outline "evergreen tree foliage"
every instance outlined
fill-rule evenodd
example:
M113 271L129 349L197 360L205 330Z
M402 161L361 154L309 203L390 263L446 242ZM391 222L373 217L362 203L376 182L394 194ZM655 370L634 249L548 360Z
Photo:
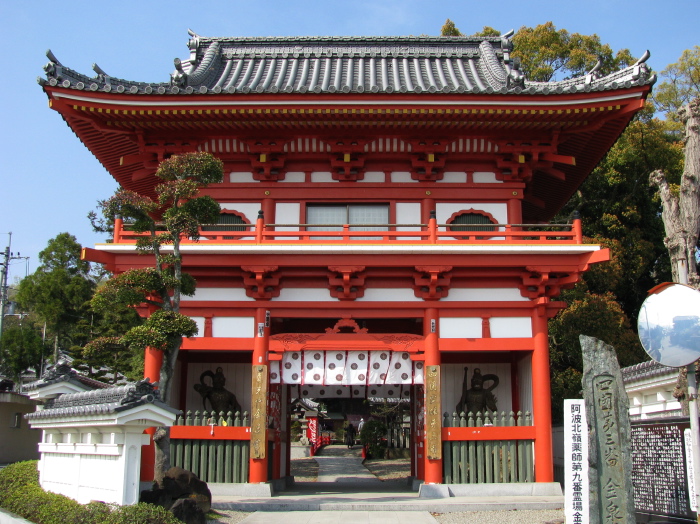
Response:
M95 288L95 282L90 272L91 267L88 262L81 260L82 247L73 235L63 232L49 242L46 248L39 253L40 264L36 271L20 282L16 298L17 302L24 311L33 311L41 322L45 322L48 334L54 341L54 358L61 347L65 350L71 346L74 328L87 313L87 303L90 299Z
M182 271L182 257L180 246L183 239L198 240L200 225L217 222L220 211L219 205L212 197L199 195L199 190L208 184L219 182L223 179L223 163L208 153L188 153L171 157L160 164L155 175L163 181L155 187L156 198L152 199L120 188L113 197L99 203L104 218L101 224L93 223L103 230L109 230L117 215L129 224L134 232L145 233L138 241L136 246L139 253L152 256L153 266L134 269L113 276L96 291L91 303L96 312L104 314L114 307L136 307L146 304L156 309L144 322L131 328L121 336L100 337L86 347L87 356L112 351L118 354L122 346L141 354L147 347L164 352L160 376L159 390L164 401L168 402L171 393L173 373L183 336L190 337L198 332L194 321L179 312L181 296L195 294L195 279Z

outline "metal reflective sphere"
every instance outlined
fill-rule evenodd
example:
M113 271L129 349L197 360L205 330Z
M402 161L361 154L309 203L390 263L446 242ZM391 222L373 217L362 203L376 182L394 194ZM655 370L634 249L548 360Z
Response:
M662 364L673 367L685 366L700 358L700 292L682 284L664 284L654 289L642 305L638 320L638 333L642 346L652 359Z

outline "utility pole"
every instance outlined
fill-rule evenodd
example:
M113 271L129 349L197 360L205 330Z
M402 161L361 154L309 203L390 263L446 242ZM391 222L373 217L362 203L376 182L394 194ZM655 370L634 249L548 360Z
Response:
M8 244L4 251L1 255L2 259L0 263L0 338L2 337L5 311L8 299L8 287L7 283L9 271L9 265L12 260L26 259L29 257L22 257L18 252L16 257L10 250L11 244L12 232L8 232L9 238Z

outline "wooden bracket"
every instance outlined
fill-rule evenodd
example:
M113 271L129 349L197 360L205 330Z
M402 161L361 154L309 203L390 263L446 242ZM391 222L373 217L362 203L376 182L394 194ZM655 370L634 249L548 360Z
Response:
M245 266L241 268L244 272L248 272L252 275L243 277L244 285L246 289L246 295L257 300L267 300L280 295L279 277L275 273L279 266Z
M416 297L426 300L435 300L448 296L451 277L452 266L416 266L416 273L414 273L414 293Z
M329 288L331 296L340 300L353 300L364 296L365 284L364 266L329 266Z

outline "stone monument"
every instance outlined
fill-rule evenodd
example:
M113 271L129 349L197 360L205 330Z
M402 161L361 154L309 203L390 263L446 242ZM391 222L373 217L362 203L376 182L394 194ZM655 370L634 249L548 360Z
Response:
M580 340L583 357L583 392L589 429L590 524L612 523L635 524L635 511L632 481L632 465L630 455L630 440L631 430L628 411L629 405L614 348L597 339L581 335Z

